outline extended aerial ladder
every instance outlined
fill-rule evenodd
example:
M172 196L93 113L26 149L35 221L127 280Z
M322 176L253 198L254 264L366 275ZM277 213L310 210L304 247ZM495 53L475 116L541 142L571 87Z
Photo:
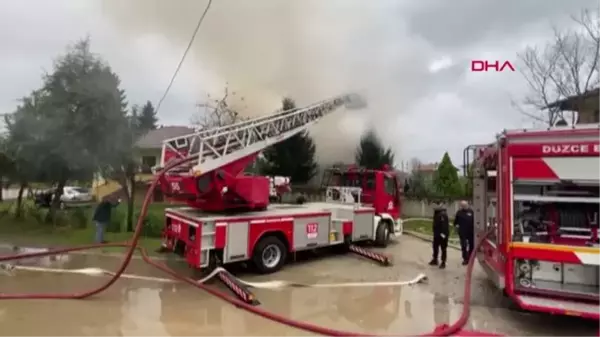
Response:
M267 207L269 200L270 179L263 177L242 175L246 166L255 160L259 153L270 146L283 141L304 131L309 127L342 106L351 109L357 109L365 106L365 102L356 93L336 97L313 104L305 108L282 111L275 114L239 122L234 124L196 132L191 134L164 140L162 149L161 164L162 168L171 161L183 158L196 157L190 164L179 167L163 177L161 181L161 190L170 198L187 202L189 206L209 211L222 211L232 209L259 210Z

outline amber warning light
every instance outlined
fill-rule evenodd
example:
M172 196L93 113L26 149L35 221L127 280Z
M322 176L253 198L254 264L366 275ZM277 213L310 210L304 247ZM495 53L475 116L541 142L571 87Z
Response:
M514 72L515 69L511 62L507 60L503 61L495 60L471 60L471 72L486 72L490 71L499 72L510 71Z

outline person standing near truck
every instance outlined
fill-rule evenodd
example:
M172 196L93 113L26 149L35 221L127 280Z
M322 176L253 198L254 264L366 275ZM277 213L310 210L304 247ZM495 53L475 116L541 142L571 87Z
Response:
M120 204L120 200L115 197L105 197L97 206L94 213L93 217L93 221L96 228L95 237L95 243L106 243L108 242L104 239L104 235L107 227L110 222L111 218L112 209Z
M445 208L441 203L435 207L434 211L433 228L433 255L432 259L429 264L433 266L438 265L438 256L441 249L441 262L439 265L440 270L446 268L447 250L449 231L449 220L447 212Z
M454 225L458 230L463 260L462 264L467 265L470 258L473 252L474 246L474 222L473 211L469 206L468 202L464 200L460 202L460 208L457 212L454 219Z

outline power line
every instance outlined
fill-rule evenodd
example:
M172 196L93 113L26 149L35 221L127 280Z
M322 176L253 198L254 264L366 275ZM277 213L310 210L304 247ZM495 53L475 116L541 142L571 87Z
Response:
M190 40L187 47L184 52L180 61L168 85L163 95L159 101L156 108L156 113L158 113L160 108L162 104L169 92L184 62L186 57L192 46L199 29L207 14L212 4L213 0L209 0L194 30Z

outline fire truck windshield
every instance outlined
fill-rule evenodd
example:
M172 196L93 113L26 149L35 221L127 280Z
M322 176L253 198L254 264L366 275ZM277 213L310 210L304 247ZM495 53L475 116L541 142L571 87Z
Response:
M384 176L384 190L387 195L396 197L397 193L399 193L399 190L395 180L394 177L390 176L386 173Z
M371 191L375 189L375 172L344 172L339 175L336 180L334 177L333 181L334 185L339 186L354 187L358 187L363 189L363 191Z

